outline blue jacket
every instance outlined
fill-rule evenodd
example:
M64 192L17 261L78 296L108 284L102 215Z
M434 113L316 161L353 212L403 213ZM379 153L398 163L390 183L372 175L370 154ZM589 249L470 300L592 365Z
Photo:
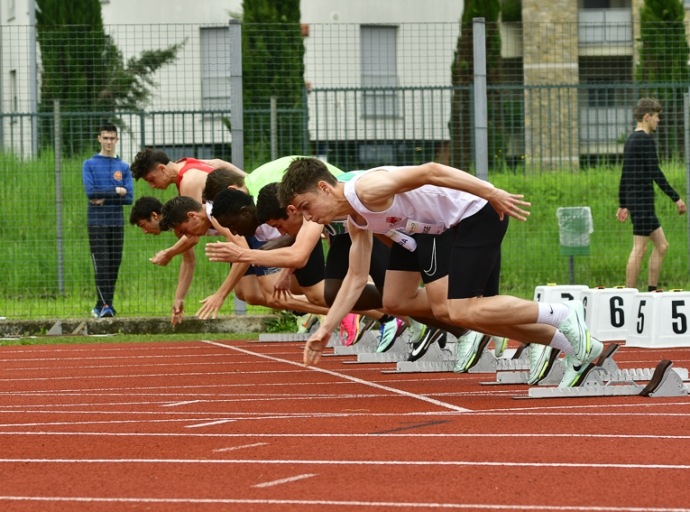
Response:
M85 161L83 165L83 183L88 200L105 199L104 203L100 205L88 203L87 226L125 226L124 218L122 205L131 205L133 201L134 190L132 177L129 165L121 161L119 157L105 157L96 153L92 158ZM116 192L116 187L124 187L127 191L126 195L120 197Z

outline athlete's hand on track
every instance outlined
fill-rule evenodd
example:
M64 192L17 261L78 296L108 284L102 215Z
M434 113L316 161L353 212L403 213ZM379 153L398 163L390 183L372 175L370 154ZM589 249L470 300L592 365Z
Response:
M207 258L213 262L226 262L233 263L238 262L243 250L243 248L231 242L214 242L212 243L207 243L205 249Z
M326 346L330 338L331 332L319 327L315 333L310 337L306 343L303 358L305 366L313 366L317 365L321 357L323 350Z
M175 325L182 322L184 318L184 300L176 299L174 302L172 309L172 313L171 324Z
M502 221L505 215L508 215L518 220L525 221L530 214L531 213L519 207L522 206L531 206L530 202L522 201L523 195L512 194L502 189L495 188L493 193L488 200L497 212Z
M154 265L165 266L169 263L172 258L166 249L158 252L153 258L150 258L150 260Z
M204 305L197 311L196 316L200 319L204 320L210 317L216 319L217 317L217 313L223 305L225 298L217 292L214 294L200 301Z

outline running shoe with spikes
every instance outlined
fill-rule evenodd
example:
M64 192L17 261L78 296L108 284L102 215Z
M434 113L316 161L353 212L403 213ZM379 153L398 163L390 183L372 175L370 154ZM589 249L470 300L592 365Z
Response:
M317 315L309 313L297 317L297 327L298 325L297 334L304 334L308 333L315 324L319 320Z
M504 337L496 336L491 336L494 344L494 354L496 358L500 358L503 354L507 346L508 338Z
M564 359L564 376L558 387L573 387L579 385L582 376L588 368L590 364L594 362L600 356L603 351L603 343L595 338L591 338L591 349L584 359L579 359L573 355L566 355Z
M421 338L418 342L412 344L412 351L408 357L408 361L416 361L425 355L431 345L431 344L441 339L444 332L436 328L425 326L426 330Z
M391 348L397 339L407 327L403 321L397 318L393 319L380 325L380 336L376 352L381 353L385 352Z
M354 345L359 341L360 335L360 315L349 313L342 321L340 325L340 339L343 344L347 346Z
M464 373L474 366L478 362L479 358L491 339L491 337L474 331L470 331L458 340L456 352L457 357L457 361L453 371L456 373Z
M547 371L554 362L560 352L549 346L533 343L528 346L530 367L527 384L534 385L543 379L546 375Z
M569 309L568 317L559 323L557 328L562 332L571 345L575 353L576 361L584 361L591 352L592 347L590 333L585 322L583 304L581 301L569 301L565 303Z

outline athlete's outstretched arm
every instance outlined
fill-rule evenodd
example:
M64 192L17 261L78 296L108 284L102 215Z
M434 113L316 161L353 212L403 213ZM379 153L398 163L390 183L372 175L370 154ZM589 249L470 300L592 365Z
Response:
M220 242L206 244L206 254L210 261L220 261L250 263L261 266L283 268L301 268L305 266L316 244L321 242L321 234L324 227L311 221L305 221L300 230L292 246L269 250L254 250L243 248L233 244Z
M371 232L357 228L348 219L348 228L352 243L349 255L349 268L335 299L328 313L324 318L319 328L307 341L304 352L304 365L317 365L323 350L327 344L331 334L347 314L351 312L367 283L370 267L370 261L373 244L373 237Z
M392 172L374 172L364 176L356 182L356 193L364 205L373 210L381 210L389 207L394 195L412 190L427 185L432 185L464 191L485 199L490 202L502 219L505 214L523 221L531 214L519 206L531 206L530 202L522 201L523 195L509 193L473 176L468 173L452 167L432 162L416 166L405 167Z

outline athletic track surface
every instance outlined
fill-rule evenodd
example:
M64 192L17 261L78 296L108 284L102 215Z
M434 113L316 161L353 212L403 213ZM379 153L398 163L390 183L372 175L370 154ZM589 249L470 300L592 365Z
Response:
M493 375L415 374L381 374L393 364L345 365L342 357L326 357L316 370L301 366L302 343L200 342L0 347L0 511L13 511L317 511L450 510L639 511L644 512L690 510L690 398L611 397L582 399L514 400L527 394L527 386L486 387L478 383L496 379ZM690 349L644 350L623 347L614 357L621 368L653 367L663 358L674 360L675 367L690 367Z

